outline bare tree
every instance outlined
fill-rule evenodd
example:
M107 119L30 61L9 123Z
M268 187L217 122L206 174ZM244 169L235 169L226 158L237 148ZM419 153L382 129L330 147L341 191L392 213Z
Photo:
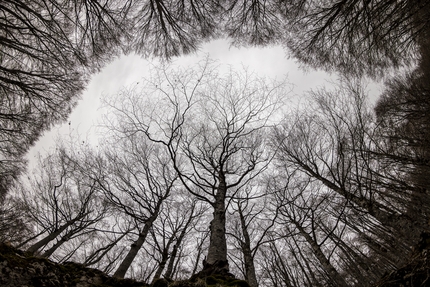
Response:
M204 1L200 0L172 1L153 0L147 1L69 1L50 0L42 2L31 0L15 0L2 3L0 7L2 12L0 26L2 55L0 59L0 119L1 123L0 196L24 167L23 156L44 130L65 119L76 103L91 73L120 52L134 51L142 55L169 58L194 51L205 40L224 35L230 36L235 44L262 45L283 42L298 60L311 66L339 70L352 74L381 74L387 68L409 64L418 58L417 51L423 53L429 29L430 4L423 0L360 1L356 0L328 1L312 0L288 1Z
M107 215L108 207L103 202L97 182L86 175L82 170L74 157L67 153L65 146L59 145L55 151L43 158L40 158L39 165L34 171L27 184L22 186L21 201L25 208L26 216L34 225L35 237L30 239L38 239L26 250L33 253L38 252L45 257L49 257L62 245L75 237L94 231L97 224ZM54 244L42 253L41 249L56 240Z
M154 223L160 214L163 207L164 202L177 187L175 183L177 179L176 173L170 165L170 157L153 143L137 136L128 135L128 129L111 133L107 136L116 143L112 145L107 138L103 157L104 166L95 166L94 170L101 169L101 175L96 178L109 202L133 221L138 234L137 238L131 245L129 251L118 267L114 274L115 277L123 278L143 245ZM115 127L109 126L113 132Z
M134 24L133 31L135 36L131 43L133 50L146 56L150 55L165 58L169 58L189 53L195 51L201 42L219 35L221 19L223 12L223 4L219 1L207 1L197 0L175 1L152 0L148 1L137 1L132 4L130 16Z
M17 246L21 243L32 234L31 232L31 228L26 219L25 204L24 206L17 195L13 197L10 195L5 198L5 199L0 206L0 242L8 242L16 246Z
M281 11L283 11L281 1L268 1L254 0L250 1L237 0L233 1L229 1L224 9L225 9L227 16L225 20L224 29L228 36L232 38L235 45L266 45L274 43L278 43L282 40L284 21L284 16ZM287 6L293 6L289 2Z
M165 278L171 278L175 262L181 258L178 258L178 253L182 245L186 244L184 240L196 223L196 220L203 216L204 211L203 206L196 201L179 194L173 196L166 204L166 206L160 215L159 222L153 226L151 231L152 239L152 244L153 254L150 255L157 261L157 268L152 281L153 283L160 278L163 273Z
M206 262L211 265L220 262L227 265L227 250L225 232L225 217L228 200L234 197L240 188L257 176L267 165L271 158L264 146L264 131L268 124L269 118L279 105L279 95L283 92L281 84L268 85L264 80L256 78L248 73L238 73L230 70L226 77L218 76L206 61L195 70L168 72L168 67L157 68L151 73L154 78L145 81L141 92L128 91L120 95L118 99L109 103L121 125L126 127L128 134L145 137L167 150L181 182L191 195L210 204L213 208L213 217L210 227L210 244Z
M357 209L369 214L386 226L401 233L405 238L410 238L413 234L417 235L417 229L420 225L425 226L425 222L418 223L414 218L407 215L405 208L408 204L413 188L402 179L404 171L400 169L392 169L372 153L380 142L375 132L373 118L362 99L360 90L352 86L344 91L352 97L353 104L346 104L348 101L345 95L342 101L338 96L336 102L328 98L334 93L315 93L318 108L307 116L303 115L289 131L280 133L281 137L277 144L281 148L279 153L281 160L297 168L311 177L317 180L349 201Z
M430 155L429 145L430 139L430 134L429 117L427 111L430 107L430 102L428 99L429 88L428 81L429 75L425 72L424 68L419 67L413 72L402 76L398 76L392 79L388 82L387 89L381 97L375 109L377 117L378 128L382 141L375 150L375 154L388 166L389 165L394 169L399 169L405 172L406 176L401 177L413 192L411 208L410 212L412 217L418 215L428 219L427 210L430 208L425 204L428 202L425 191L430 187L430 183L427 178L430 173L430 167L429 163Z
M263 185L257 185L250 184L238 193L237 198L232 201L233 203L231 207L233 214L237 216L230 221L231 230L228 234L233 237L237 244L237 248L241 254L240 259L241 270L246 281L253 287L257 287L259 277L256 268L255 258L262 246L274 240L271 231L277 217L278 210L276 204L270 204L270 200L267 194L267 188Z
M417 58L417 53L421 40L428 32L430 7L428 1L416 0L361 1L351 0L331 1L303 0L292 4L288 1L281 1L284 11L289 33L285 41L286 45L299 60L314 67L323 67L330 70L336 69L349 74L361 74L366 73L380 76L385 74L386 70L393 67L398 68L413 63Z
M189 234L191 229L195 226L196 219L200 219L201 216L203 216L203 206L196 206L198 205L196 201L192 201L189 209L187 209L187 216L182 218L184 219L180 223L180 233L176 238L175 243L170 254L168 265L165 273L164 274L164 278L171 278L173 274L174 264L175 262L179 261L178 253L181 246L185 244L184 240L185 240L187 235Z
M287 215L291 234L295 230L309 245L315 257L329 274L335 274L328 263L337 269L339 276L330 276L338 285L343 286L339 279L363 284L363 273L368 280L376 280L385 271L393 270L400 265L407 256L423 230L427 230L425 200L425 194L419 192L421 186L413 182L409 176L414 171L412 161L403 156L404 161L400 161L402 152L409 149L408 145L402 146L401 136L393 139L392 145L388 140L387 134L395 135L394 130L381 130L371 111L367 106L360 86L348 84L334 91L319 91L311 93L312 101L305 112L300 112L278 127L276 134L279 136L273 147L279 150L276 155L277 172L284 171L272 180L276 183L286 182L285 187L278 187L277 195L286 198L282 216ZM419 197L423 203L415 204ZM386 120L392 120L397 118L389 116ZM382 268L374 268L383 262ZM413 156L412 148L407 154ZM312 270L307 267L301 270ZM394 148L400 143L399 149Z
M340 215L336 217L330 217L326 213L337 199L332 197L330 190L326 191L322 185L315 185L310 181L297 179L298 175L293 175L290 181L285 184L280 179L281 187L275 195L279 209L279 217L278 222L285 227L284 236L298 236L303 238L318 261L323 274L327 274L327 280L336 286L349 286L344 277L336 266L334 253L337 248L337 244L332 244L332 234L336 234L340 229L340 235L344 229L341 224L341 215L345 212L346 206L342 205L335 207L339 211ZM327 228L328 232L322 232L320 226L320 222L327 222Z
M20 165L23 156L44 130L50 128L52 124L65 120L76 103L86 83L89 73L99 68L113 55L118 53L122 44L122 38L126 38L127 25L126 12L127 8L112 1L62 1L50 0L41 2L32 0L26 1L14 0L0 3L0 45L2 53L0 57L0 119L1 127L0 162L1 184L3 189L5 179L11 181L21 169Z

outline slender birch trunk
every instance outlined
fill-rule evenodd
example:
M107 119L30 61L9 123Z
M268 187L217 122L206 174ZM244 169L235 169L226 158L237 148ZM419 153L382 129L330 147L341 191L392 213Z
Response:
M163 271L167 263L168 257L168 248L165 248L162 253L162 257L156 272L154 276L152 281L152 285L154 284L156 280L160 278Z
M181 245L184 238L187 232L188 228L192 221L193 220L194 206L193 207L190 216L175 243L172 249L167 269L165 273L165 278L170 278L172 274L173 270L173 266L177 255L178 250Z

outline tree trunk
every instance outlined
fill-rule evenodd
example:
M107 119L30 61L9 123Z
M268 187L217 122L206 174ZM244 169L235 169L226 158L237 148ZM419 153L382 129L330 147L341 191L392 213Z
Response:
M162 257L156 272L151 283L154 284L156 280L160 278L163 271L166 265L169 258L169 252L170 246L174 240L175 235L176 236L175 231L169 239L168 243L164 247L161 253Z
M52 247L42 254L42 257L48 258L62 245L70 239L71 234L66 234L52 246Z
M171 278L171 277L173 270L174 263L177 255L178 250L181 245L184 238L187 232L188 228L192 221L194 217L193 217L195 206L194 204L193 204L190 215L174 245L171 252L169 261L167 269L164 275L165 278Z
M247 246L242 248L244 258L245 270L245 279L248 283L250 287L258 287L258 283L256 277L254 262L254 259L251 253L249 246Z
M220 176L220 181L215 198L215 202L213 204L214 211L213 214L213 218L210 224L210 240L208 254L206 261L208 265L213 265L217 262L227 262L227 253L226 234L226 230L225 223L226 225L225 212L225 201L227 189L224 175L222 173Z
M38 251L41 248L46 245L51 241L53 240L58 236L65 230L70 226L76 222L79 218L76 218L72 220L67 222L58 229L55 231L49 234L44 238L37 242L27 249L27 252L34 253Z
M200 244L198 244L197 249L197 254L196 259L193 270L191 276L195 275L197 272L197 268L198 270L200 258L203 252L202 251L202 246L204 242L204 240L203 238Z
M258 287L258 283L256 277L254 262L254 259L251 248L251 242L246 223L241 207L239 205L239 211L242 233L245 241L241 241L241 247L244 259L245 271L245 279L251 287Z
M300 267L307 280L308 284L307 286L323 287L322 286L322 285L316 277L316 275L314 269L310 266L308 258L302 251L299 245L293 236L293 241L295 246L297 249L298 254L297 255L295 251L292 253L296 261ZM303 264L301 261L298 256L303 259ZM293 248L291 245L289 247Z
M125 275L135 258L138 252L141 248L145 241L151 227L152 227L153 223L158 216L158 211L159 207L157 206L158 207L154 213L148 219L145 223L143 230L139 233L139 236L137 240L132 244L128 253L119 266L115 272L113 276L113 277L120 278L124 278Z
M178 247L180 243L177 242L173 247L170 257L169 261L168 266L164 275L165 279L166 278L172 279L171 278L173 271L174 263L177 255L178 249L180 247Z
M327 258L322 251L320 247L312 238L303 228L298 222L293 221L293 222L298 229L300 233L305 239L311 247L316 257L325 271L326 271L330 278L334 282L335 282L337 286L349 286L343 278L337 271L330 262Z
M168 248L165 248L162 253L162 257L156 272L154 276L152 281L152 285L154 284L156 280L160 278L163 271L167 262L169 256L168 255Z

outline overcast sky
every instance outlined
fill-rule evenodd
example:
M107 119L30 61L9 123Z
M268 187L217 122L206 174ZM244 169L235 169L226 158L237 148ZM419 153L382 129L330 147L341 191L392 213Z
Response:
M208 54L210 58L218 61L220 65L244 66L260 75L281 80L286 77L288 82L293 84L293 91L289 96L298 99L307 91L329 85L338 78L335 74L330 75L322 71L305 71L293 60L287 57L282 47L278 46L259 48L231 48L227 40L216 40L203 45L198 53L173 59L176 65L188 65L196 63ZM52 147L56 137L63 136L78 132L83 138L92 137L94 129L90 128L97 123L100 99L103 94L114 94L123 88L137 84L146 74L148 70L148 61L136 55L129 55L117 58L105 67L100 73L93 75L89 84L77 106L71 114L67 122L56 126L44 134L30 151L27 157L32 165L38 152L42 153ZM381 85L373 83L370 86L373 102L382 89Z

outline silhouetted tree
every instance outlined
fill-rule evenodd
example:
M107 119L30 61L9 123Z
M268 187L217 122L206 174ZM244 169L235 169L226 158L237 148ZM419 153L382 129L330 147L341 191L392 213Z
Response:
M22 170L23 156L44 130L48 129L54 124L66 119L72 109L75 105L89 77L89 73L98 69L108 60L119 52L121 39L126 37L127 28L126 7L112 1L64 1L50 0L41 2L30 0L13 0L0 3L0 48L2 52L0 59L0 151L1 195L14 177Z
M100 189L96 181L85 174L73 156L68 154L64 146L58 146L55 151L40 159L38 167L33 171L33 175L29 177L28 183L22 187L21 200L27 217L37 237L31 238L33 242L27 249L28 252L37 252L46 257L50 257L57 249L70 240L74 238L90 232L95 232L95 226L106 216L108 209L101 197ZM47 245L54 242L48 249Z
M263 170L271 159L264 146L264 130L268 125L269 118L278 107L280 94L284 92L281 84L270 84L247 73L239 73L231 71L225 76L217 75L211 66L206 62L194 69L171 72L169 67L163 66L153 70L151 74L153 78L145 80L142 91L127 91L117 96L116 100L110 101L108 106L113 110L111 120L115 121L127 131L127 136L136 136L145 137L166 149L182 184L191 195L210 204L213 209L213 217L210 227L210 242L206 262L211 265L217 262L227 262L227 250L225 230L226 210L229 199L234 197L240 188L249 182Z
M398 0L376 1L346 0L335 1L301 0L291 5L291 1L280 1L284 7L286 22L288 22L288 33L285 42L297 59L314 67L321 67L331 70L339 70L346 73L359 75L365 73L372 75L384 75L389 68L398 68L413 63L417 57L417 53L421 39L425 36L429 28L430 2L423 0Z
M107 134L110 139L106 138L103 158L105 163L103 167L95 166L95 170L100 169L101 176L96 179L110 203L133 221L138 235L130 247L129 251L122 260L114 274L115 277L123 278L149 235L154 223L160 215L165 200L178 188L176 184L177 176L170 164L170 156L153 143L136 135L130 135L128 130L122 130L115 126L109 126L112 132Z

